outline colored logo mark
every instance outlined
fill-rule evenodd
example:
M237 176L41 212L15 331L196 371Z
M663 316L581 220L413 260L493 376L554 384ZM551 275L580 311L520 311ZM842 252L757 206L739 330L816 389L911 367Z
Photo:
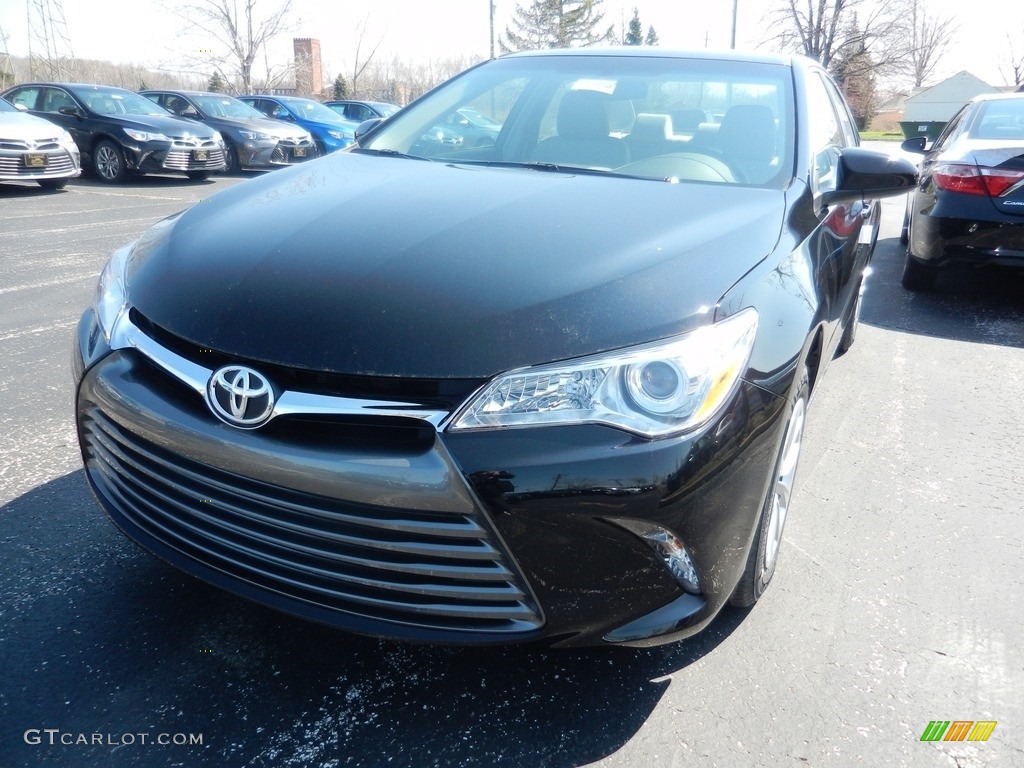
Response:
M997 721L930 721L919 741L987 741L997 725Z

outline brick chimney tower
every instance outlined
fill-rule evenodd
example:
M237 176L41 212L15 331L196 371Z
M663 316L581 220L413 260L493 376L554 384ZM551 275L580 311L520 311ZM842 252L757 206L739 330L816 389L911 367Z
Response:
M293 38L296 92L298 96L311 97L318 97L323 89L320 41L316 39L306 38Z

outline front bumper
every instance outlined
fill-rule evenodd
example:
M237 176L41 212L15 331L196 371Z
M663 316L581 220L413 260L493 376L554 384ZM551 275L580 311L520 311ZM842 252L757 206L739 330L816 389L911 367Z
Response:
M40 147L30 146L25 142L0 141L0 180L9 181L34 181L51 179L72 178L80 175L80 159L76 151L74 155L68 150L54 143Z
M242 166L248 168L262 168L296 164L313 159L318 155L315 145L312 141L268 140L260 140L254 141L246 140L238 143L239 160Z
M185 173L222 171L226 168L223 144L210 140L197 143L154 141L140 143L130 142L124 145L129 168L144 173L180 172Z
M78 427L88 479L104 509L129 537L176 566L225 589L286 612L359 633L423 642L476 644L540 642L553 645L658 644L694 634L709 623L732 594L746 560L788 409L785 400L744 382L720 417L694 435L649 442L600 425L449 434L429 426L389 423L390 432L406 436L380 440L365 423L351 435L346 425L306 419L287 428L237 430L213 418L202 398L137 348L107 350L90 310L82 318L75 347ZM613 523L613 519L640 519L666 527L685 543L701 577L702 595L685 594L646 542Z

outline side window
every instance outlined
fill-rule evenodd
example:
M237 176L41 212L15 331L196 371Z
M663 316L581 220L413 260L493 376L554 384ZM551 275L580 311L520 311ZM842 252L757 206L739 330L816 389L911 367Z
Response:
M847 103L842 93L832 80L823 76L826 88L833 102L833 106L838 117L845 141L845 146L855 147L859 145L859 134L856 128L855 123Z
M824 82L819 75L813 75L807 79L807 89L809 128L808 134L813 155L815 177L812 183L816 192L835 190L838 161L841 149L847 144L844 131Z
M142 94L142 95L161 106L166 108L166 94L150 93L146 94Z
M27 87L18 90L7 99L13 104L23 106L29 110L36 110L37 101L40 90L40 87Z
M41 111L50 113L58 114L61 107L75 107L76 105L72 97L66 91L56 88L46 88L43 92L43 102Z
M950 143L951 139L958 131L964 120L969 108L965 105L945 126L933 145L929 151L939 150L944 148Z

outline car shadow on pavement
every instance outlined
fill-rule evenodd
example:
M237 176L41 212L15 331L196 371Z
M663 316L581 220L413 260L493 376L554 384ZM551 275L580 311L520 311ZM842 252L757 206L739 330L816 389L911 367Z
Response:
M0 508L4 536L0 537L0 657L5 679L0 695L0 765L125 766L409 766L579 766L616 753L640 730L671 684L665 677L710 653L738 627L748 611L726 610L704 633L688 641L651 649L597 649L571 652L511 647L465 648L414 646L349 635L265 609L186 576L151 556L123 537L96 505L81 470L40 486ZM160 734L201 734L202 745L154 745ZM82 734L101 734L108 743L73 746L59 743ZM149 734L147 743L126 744L124 734ZM47 728L61 731L56 737L42 733Z
M901 284L905 250L896 240L879 240L871 266L872 272L864 298L861 316L861 322L893 330L970 342L1024 347L1024 270L1001 268L983 268L955 265L942 270L933 289L915 293L905 290Z

